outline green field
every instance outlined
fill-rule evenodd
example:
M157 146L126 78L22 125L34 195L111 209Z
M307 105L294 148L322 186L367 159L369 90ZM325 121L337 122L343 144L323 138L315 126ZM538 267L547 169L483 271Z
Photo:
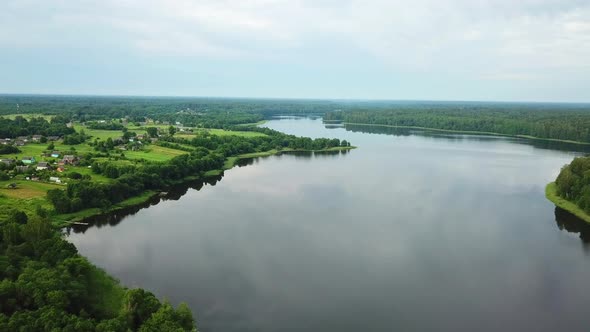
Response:
M36 181L31 181L19 178L0 182L0 194L8 198L23 199L37 198L41 198L45 197L46 192L51 189L60 188L64 189L66 187L63 185L54 184ZM8 189L7 186L12 183L17 183L17 189Z
M123 132L120 130L104 130L90 129L83 125L79 124L74 124L74 128L77 132L84 131L86 135L92 136L91 141L97 138L101 140L105 140L109 138L114 139L118 138L123 136ZM130 131L132 131L139 135L147 133L142 129L132 129L128 127Z
M194 133L177 133L174 137L185 138L191 139L196 133L202 132L207 132L213 135L224 136L229 136L252 137L264 137L268 135L259 132L245 131L233 131L221 129L194 129Z
M155 145L150 145L144 149L146 150L138 151L125 151L124 153L127 158L132 159L144 159L150 161L166 161L180 155L188 154L188 152Z
M546 187L545 193L547 198L557 206L573 214L579 218L585 221L590 223L590 215L588 214L574 203L565 199L561 197L557 194L557 187L555 182L550 182Z

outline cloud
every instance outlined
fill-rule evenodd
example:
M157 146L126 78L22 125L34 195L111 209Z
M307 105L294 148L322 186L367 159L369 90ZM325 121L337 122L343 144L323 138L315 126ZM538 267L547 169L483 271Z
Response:
M590 2L586 0L411 0L244 0L240 1L218 0L146 0L62 1L6 0L0 6L0 49L41 49L48 48L101 50L118 49L138 57L179 57L199 59L262 61L289 64L297 63L314 67L330 66L339 63L349 67L377 63L386 71L453 76L468 79L495 79L508 80L549 79L574 75L579 79L590 76Z

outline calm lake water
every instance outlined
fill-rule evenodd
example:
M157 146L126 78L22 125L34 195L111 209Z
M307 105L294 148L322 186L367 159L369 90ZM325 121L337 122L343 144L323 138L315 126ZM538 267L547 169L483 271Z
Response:
M562 165L569 163L576 153L556 149L572 148L522 140L482 136L446 135L364 127L326 128L320 119L285 118L268 122L265 126L292 134L315 137L334 137L349 140L360 148L344 154L284 155L254 160L226 172L222 180L203 185L199 183L172 191L169 198L130 214L103 218L96 226L72 231L69 238L88 259L120 279L125 285L143 287L174 303L185 301L192 307L201 331L588 331L590 298L590 231L587 225L562 210L557 210L544 196L544 185L556 177Z

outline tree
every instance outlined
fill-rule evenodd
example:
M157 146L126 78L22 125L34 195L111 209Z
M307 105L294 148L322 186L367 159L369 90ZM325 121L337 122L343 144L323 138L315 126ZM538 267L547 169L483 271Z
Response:
M51 151L55 149L55 145L54 142L49 142L51 143L47 146L47 150L50 150Z
M168 129L169 135L172 136L176 133L176 128L174 126L170 126Z
M13 209L8 218L8 221L17 223L18 224L26 224L28 220L27 214L19 210Z
M60 189L52 189L47 192L47 200L52 203L57 213L66 213L70 212L71 208L71 203L70 199L64 191Z
M125 295L124 302L123 313L127 319L129 326L135 329L142 325L149 317L159 309L161 305L153 294L142 289L130 289Z
M146 130L148 135L153 138L157 137L158 135L158 128L154 127L148 127Z

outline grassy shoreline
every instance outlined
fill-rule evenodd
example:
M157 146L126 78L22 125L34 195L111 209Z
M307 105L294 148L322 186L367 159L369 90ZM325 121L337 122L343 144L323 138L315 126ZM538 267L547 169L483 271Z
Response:
M527 135L515 135L505 134L493 132L477 131L459 130L443 129L426 127L412 126L402 126L394 125L376 124L364 123L342 122L342 124L347 125L372 126L393 128L410 129L424 130L442 132L454 133L463 134L484 135L488 135L505 137L526 139L535 140L555 142L575 144L582 145L590 145L590 143L578 141L557 139L548 138L544 138Z
M588 214L574 203L565 199L561 197L557 194L557 187L555 182L550 182L552 183L547 184L545 191L546 198L552 202L557 206L573 214L579 218L589 223L590 223L590 215Z
M78 222L82 222L92 217L104 215L124 209L144 204L157 195L160 191L148 190L140 194L118 203L106 210L102 210L98 208L94 208L86 209L72 213L66 214L60 214L52 216L53 224L60 228L66 227ZM239 159L253 158L260 157L265 157L281 153L290 152L315 152L338 151L355 149L357 147L352 146L348 147L336 147L328 149L318 150L300 150L294 149L272 150L263 152L244 154L227 158L221 170L220 169L207 171L203 176L189 176L175 184L178 184L205 178L217 176L221 175L224 171L233 168Z

